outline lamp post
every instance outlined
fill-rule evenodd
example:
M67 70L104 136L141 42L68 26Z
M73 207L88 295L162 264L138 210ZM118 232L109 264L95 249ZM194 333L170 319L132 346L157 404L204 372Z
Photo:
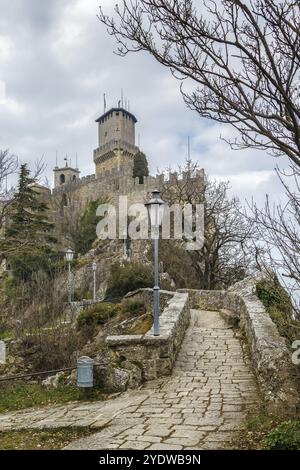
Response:
M97 263L95 262L92 263L93 277L93 302L95 303L97 299L96 298L96 277Z
M126 260L128 259L127 252L127 229L125 229L122 231L123 245L123 259Z
M161 226L163 215L165 202L160 198L160 191L154 190L152 193L152 198L145 205L148 211L148 215L150 220L152 237L154 240L154 270L155 284L153 289L154 295L154 325L153 332L154 336L158 336L160 328L159 324L160 310L160 298L159 275L159 261L158 252L159 244L158 246L159 238L159 227Z
M73 259L74 255L74 251L70 248L65 252L67 263L68 261L69 275L69 286L68 301L71 305L72 297L72 289L71 282L72 284L71 271L71 263Z

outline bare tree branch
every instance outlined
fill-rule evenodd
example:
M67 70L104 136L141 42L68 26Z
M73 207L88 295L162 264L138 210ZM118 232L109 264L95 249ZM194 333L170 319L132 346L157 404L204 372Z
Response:
M198 112L200 116L231 125L238 130L239 138L228 141L233 148L255 148L265 150L274 156L286 155L296 166L300 166L300 94L299 90L300 46L300 1L282 0L274 2L270 0L203 0L197 2L190 0L124 0L115 7L115 17L109 18L100 6L99 20L107 26L108 33L116 38L118 54L125 55L129 52L147 51L159 62L170 69L174 76L182 82L181 89L184 100L189 108ZM186 91L185 79L194 84L194 91Z

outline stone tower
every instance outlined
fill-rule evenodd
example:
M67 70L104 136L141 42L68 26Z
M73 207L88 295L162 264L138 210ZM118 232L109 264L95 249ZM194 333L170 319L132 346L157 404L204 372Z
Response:
M54 169L54 184L55 188L57 188L65 184L67 184L75 181L79 178L80 172L77 168L73 168L69 166L67 162L66 163L65 167L59 168L57 165Z
M114 169L120 169L121 166L130 166L135 154L139 152L139 148L135 144L135 125L137 121L136 117L128 111L120 107L118 108L112 108L96 120L98 124L98 148L94 150L94 161L96 169L96 178L100 176L103 172Z

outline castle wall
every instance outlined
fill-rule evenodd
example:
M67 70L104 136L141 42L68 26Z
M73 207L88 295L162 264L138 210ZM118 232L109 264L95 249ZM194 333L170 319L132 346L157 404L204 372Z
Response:
M102 196L107 196L112 204L117 204L120 196L127 195L129 204L146 202L149 198L150 193L155 189L161 189L164 179L162 175L144 177L143 183L139 184L139 178L132 178L132 165L116 168L114 167L104 172L97 178L93 175L87 176L70 183L54 189L51 197L62 198L64 194L76 201L83 209L87 206L89 202L97 200ZM198 170L196 177L202 181L204 186L204 170ZM175 173L170 175L170 184L175 177Z

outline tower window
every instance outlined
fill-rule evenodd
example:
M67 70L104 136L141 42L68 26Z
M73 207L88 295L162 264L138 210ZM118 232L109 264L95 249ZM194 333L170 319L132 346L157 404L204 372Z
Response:
M76 175L73 175L73 181L76 180Z
M60 184L64 184L65 182L65 176L66 175L62 174L60 176Z

